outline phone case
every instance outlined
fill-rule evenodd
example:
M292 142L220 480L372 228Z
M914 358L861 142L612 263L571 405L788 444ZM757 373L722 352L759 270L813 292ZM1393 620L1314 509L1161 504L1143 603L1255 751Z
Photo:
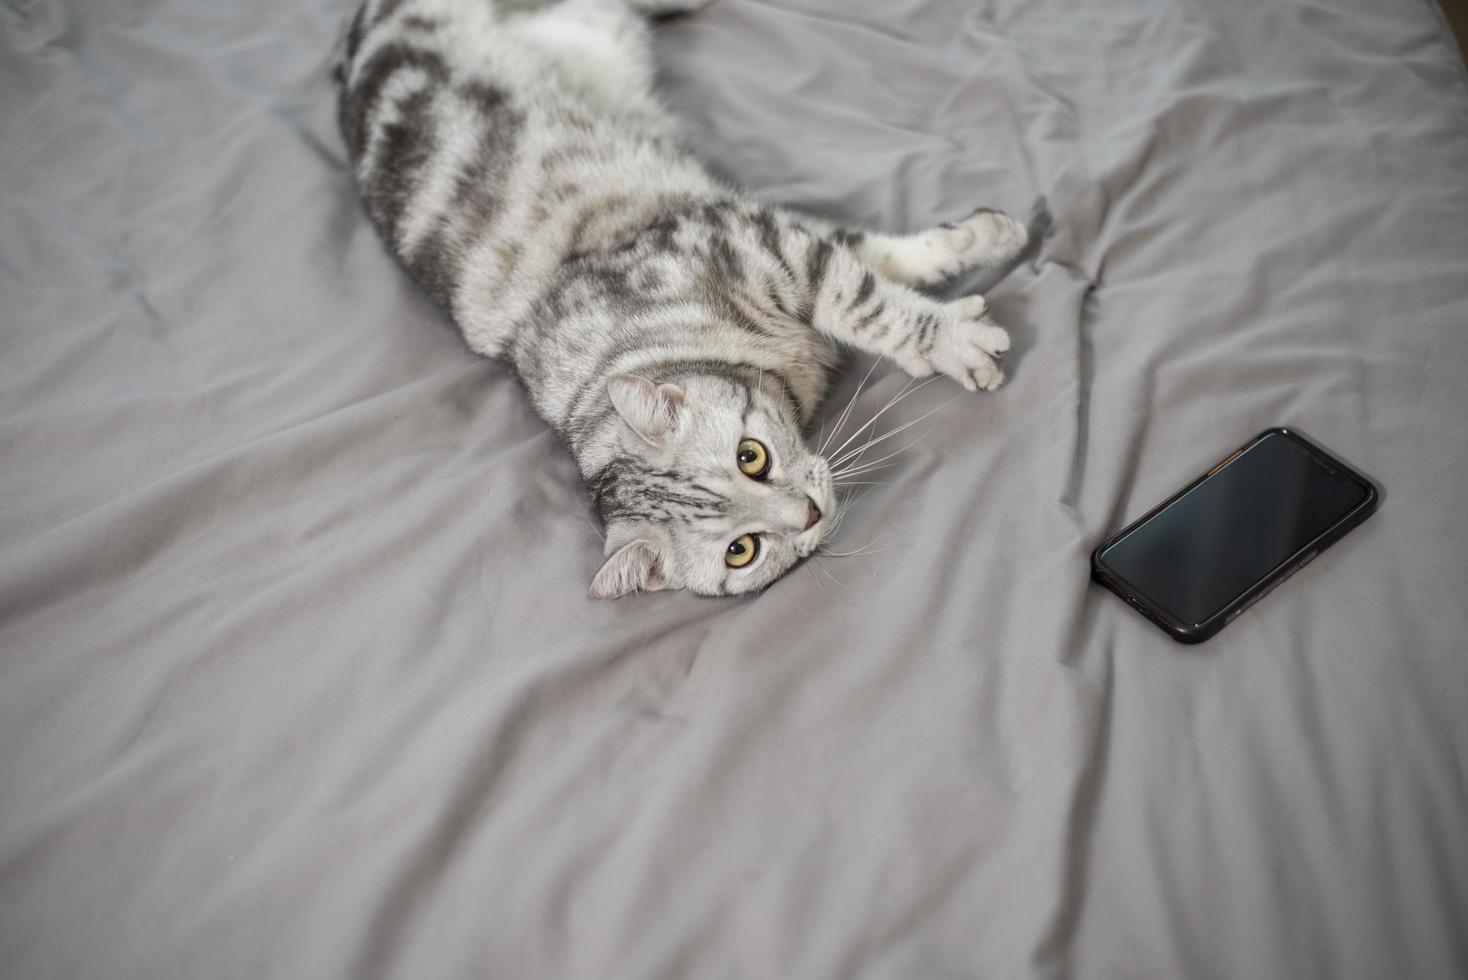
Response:
M1373 482L1311 442L1293 428L1280 426L1265 430L1225 457L1201 475L1121 530L1110 536L1093 550L1091 557L1092 578L1113 592L1179 642L1194 644L1207 640L1292 574L1302 568L1376 510L1379 494ZM1293 440L1329 469L1358 482L1368 491L1363 502L1283 562L1232 603L1202 623L1188 624L1177 620L1103 566L1100 556L1108 548L1200 484L1256 443L1274 433Z

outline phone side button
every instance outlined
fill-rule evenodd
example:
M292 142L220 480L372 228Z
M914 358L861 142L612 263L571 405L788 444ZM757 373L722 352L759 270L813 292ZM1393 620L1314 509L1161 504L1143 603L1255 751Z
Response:
M1318 548L1307 553L1299 562L1296 567L1297 569L1302 568L1309 564L1319 553Z
M1275 589L1283 579L1283 576L1271 582L1261 591L1251 597L1225 619L1225 625L1246 611ZM1298 565L1288 571L1285 577L1302 567Z

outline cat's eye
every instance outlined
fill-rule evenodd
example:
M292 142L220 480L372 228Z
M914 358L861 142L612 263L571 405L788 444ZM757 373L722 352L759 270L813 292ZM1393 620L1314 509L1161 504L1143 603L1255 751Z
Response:
M768 451L762 443L754 439L744 439L738 445L736 458L738 467L743 474L755 480L763 480L768 474L771 465Z
M725 563L732 568L741 568L750 564L759 553L759 536L746 533L731 543L726 550Z

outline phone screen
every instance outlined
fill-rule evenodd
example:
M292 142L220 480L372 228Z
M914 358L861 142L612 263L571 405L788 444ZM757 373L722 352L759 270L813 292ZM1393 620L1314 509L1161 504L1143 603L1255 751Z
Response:
M1106 569L1183 624L1201 624L1225 608L1366 501L1371 491L1357 480L1326 465L1306 447L1282 432L1270 432L1224 463L1217 470L1097 556Z

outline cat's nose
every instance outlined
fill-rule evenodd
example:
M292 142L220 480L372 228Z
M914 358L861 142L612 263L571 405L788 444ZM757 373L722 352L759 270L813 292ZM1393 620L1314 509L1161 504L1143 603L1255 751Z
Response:
M808 497L808 509L807 522L804 530L808 530L812 527L821 519L821 512L813 500Z

